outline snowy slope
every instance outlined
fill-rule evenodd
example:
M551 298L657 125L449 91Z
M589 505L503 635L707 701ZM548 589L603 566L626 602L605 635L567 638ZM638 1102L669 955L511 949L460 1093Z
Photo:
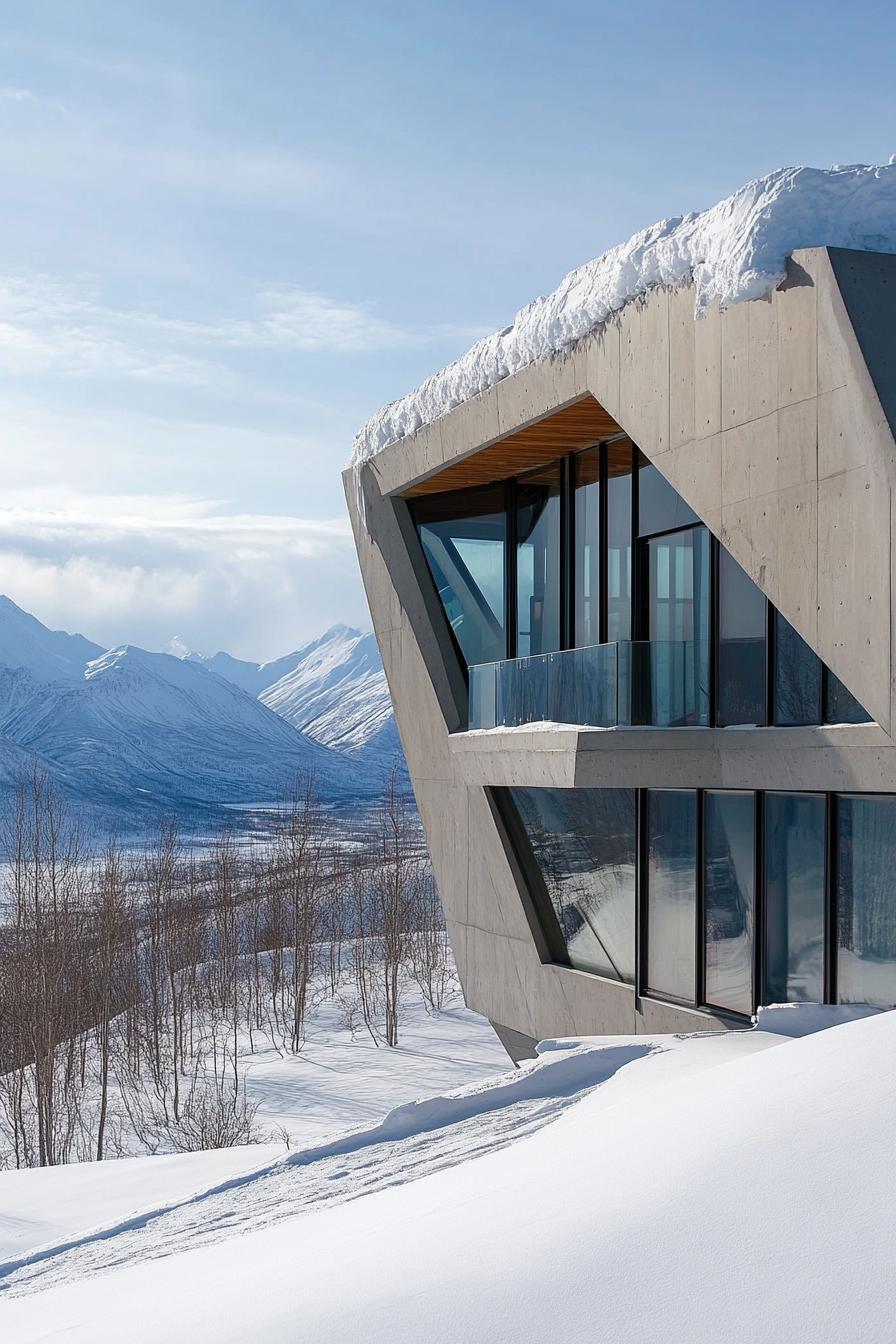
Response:
M328 798L364 798L379 786L381 773L356 760L349 769L341 756L304 734L249 694L193 658L151 653L129 645L107 651L81 636L51 631L7 598L0 598L0 789L8 791L37 764L52 775L65 798L91 813L92 824L102 829L156 818L160 811L177 813L191 823L224 818L223 807L267 805L289 794L296 779L313 770L319 793Z
M257 663L237 658L222 650L210 656L189 649L175 636L169 643L165 651L201 664L209 670L238 686L247 693L256 697L269 686L295 667L302 657L304 650L296 650L277 659L264 663Z
M33 695L7 700L0 712L0 727L23 747L97 782L98 793L149 794L156 804L270 802L287 795L295 779L313 769L322 792L363 791L364 779L349 780L333 753L304 737L259 702L198 664L124 645L88 662L80 683L35 687Z
M379 410L361 429L355 441L351 465L356 467L389 444L431 422L535 360L561 352L603 324L611 314L657 285L678 285L694 278L698 314L714 303L727 304L766 296L784 278L786 257L796 248L826 246L896 252L896 161L884 166L857 165L823 170L805 167L783 168L747 184L708 210L662 220L569 273L553 293L536 299L518 312L509 326L478 341L466 354L424 381L418 389Z
M364 752L366 757L388 764L401 754L389 693L375 636L338 624L302 650L295 666L260 693L261 701L312 738L339 751Z
M896 1136L896 1014L887 1012L792 1041L763 1031L555 1043L533 1067L392 1113L385 1122L288 1156L185 1203L160 1177L152 1210L0 1269L0 1331L23 1344L44 1339L217 1344L256 1339L278 1344L305 1338L319 1344L446 1344L483 1338L498 1344L570 1344L643 1338L694 1344L778 1338L797 1344L890 1344L894 1311Z
M420 992L403 1006L400 1049L377 1048L367 1033L353 1034L340 1020L339 1005L331 1000L313 1013L305 1046L299 1056L256 1040L241 1060L247 1067L247 1096L259 1108L255 1120L260 1132L274 1131L278 1141L183 1156L130 1157L101 1164L74 1162L63 1168L0 1172L0 1267L11 1260L32 1257L39 1247L82 1240L94 1229L132 1219L138 1212L184 1202L244 1173L272 1166L286 1151L280 1135L289 1133L292 1150L325 1141L348 1126L370 1127L423 1091L456 1088L486 1079L507 1068L507 1057L487 1020L465 1008L458 992L452 995L441 1013L426 1012Z
M250 693L306 735L334 750L351 754L381 771L403 759L382 663L374 635L340 624L292 653L266 663L251 663L221 651L209 657L189 650L175 637L166 647L181 658L197 662Z

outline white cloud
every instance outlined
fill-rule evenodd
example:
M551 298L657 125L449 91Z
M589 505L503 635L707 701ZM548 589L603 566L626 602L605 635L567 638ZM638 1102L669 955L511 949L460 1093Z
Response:
M0 510L0 590L53 627L76 629L103 644L130 642L157 649L176 632L198 649L226 648L236 654L260 659L272 657L317 634L338 618L368 624L358 587L349 529L344 519L310 520L277 515L224 513L217 502L184 497L83 496L58 509L16 506Z
M78 284L47 276L10 276L0 279L0 371L136 378L165 383L208 385L218 380L229 357L236 352L271 351L300 354L313 351L340 354L379 351L427 344L445 335L444 328L414 329L378 315L368 303L339 299L290 286L272 286L248 297L242 313L224 313L213 318L179 318L138 308L127 309L104 303L89 280Z

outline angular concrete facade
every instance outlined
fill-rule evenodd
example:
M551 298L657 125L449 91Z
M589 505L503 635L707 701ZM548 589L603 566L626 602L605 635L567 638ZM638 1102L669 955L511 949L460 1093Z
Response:
M636 984L621 983L553 961L492 791L501 787L796 790L896 793L893 545L896 469L896 329L892 322L896 256L814 249L793 254L785 283L767 300L747 302L695 321L692 290L652 290L566 354L531 365L404 440L394 443L345 481L363 578L467 1002L498 1025L511 1053L520 1056L530 1042L547 1036L688 1030L727 1021L725 1014L655 999ZM467 680L421 555L406 496L440 489L439 474L466 461L487 481L486 453L514 434L550 425L554 416L589 399L632 439L786 620L873 718L868 724L786 728L544 728L467 732Z

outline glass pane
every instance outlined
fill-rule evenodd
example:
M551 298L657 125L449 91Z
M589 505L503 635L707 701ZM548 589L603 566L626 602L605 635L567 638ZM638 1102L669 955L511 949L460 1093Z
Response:
M682 726L708 723L709 687L710 538L706 529L701 526L647 541L648 629L650 644L639 655L638 669L642 695L646 700L640 721L665 726Z
M631 639L632 620L631 605L631 550L632 464L633 446L629 440L606 445L607 467L607 528L608 550L607 562L608 606L608 626L607 637L610 642Z
M824 1002L826 803L823 795L770 793L765 795L765 867L766 899L765 968L763 1002Z
M896 801L893 797L844 795L837 797L837 876L838 946L837 979L838 995L840 1002L866 1002L888 1008L896 1004L896 893L893 886L896 867Z
M619 720L618 681L619 653L631 645L604 644L559 652L546 657L547 669L547 719L554 722L579 725L615 726Z
M701 522L698 517L656 467L639 450L638 457L638 536L644 537Z
M717 722L721 725L761 725L766 723L766 599L752 580L730 555L720 546L719 551L719 645Z
M561 620L560 615L560 500L560 465L556 463L521 478L517 485L517 589L517 656L554 651L560 647Z
M818 657L782 615L775 611L775 679L774 692L775 724L782 726L808 725L821 723L821 698L822 664Z
M708 791L705 796L704 827L705 971L705 999L708 1004L744 1014L753 1012L753 948L755 864L754 794Z
M629 789L576 789L514 788L510 789L541 871L572 966L631 983L634 979L635 931L636 791Z
M824 722L829 724L842 723L855 723L872 722L871 717L863 707L832 672L827 670L824 715Z
M600 643L600 593L601 571L600 540L600 484L599 475L600 449L596 447L579 454L575 460L575 498L574 623L574 643L578 648Z
M412 502L411 511L431 573L448 620L466 663L472 665L506 658L505 605L506 543L506 517L503 485L465 492L448 492Z
M695 998L696 871L696 794L691 791L649 790L647 802L647 983L650 990L689 1002Z

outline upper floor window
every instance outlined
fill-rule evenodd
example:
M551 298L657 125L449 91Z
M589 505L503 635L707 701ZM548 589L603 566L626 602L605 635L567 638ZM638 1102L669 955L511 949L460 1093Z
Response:
M450 626L467 666L506 658L506 622L505 613L507 522L503 484L470 491L438 494L416 501L413 510L423 550Z
M554 715L566 722L670 726L859 723L870 719L863 707L811 649L657 469L623 434L503 482L415 499L410 505L426 559L465 667L610 645L603 653L522 666L503 675L489 670L476 674L476 703L488 707L482 726L529 722ZM584 697L578 690L587 680L604 682L601 694Z

